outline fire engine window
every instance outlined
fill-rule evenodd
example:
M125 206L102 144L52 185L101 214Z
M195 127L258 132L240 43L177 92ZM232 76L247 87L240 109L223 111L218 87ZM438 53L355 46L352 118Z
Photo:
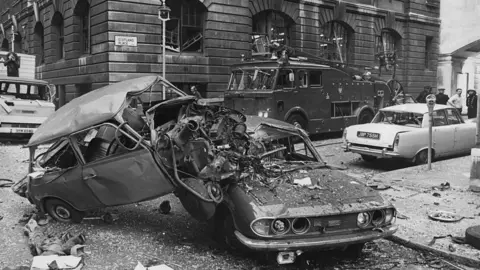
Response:
M278 77L278 79L276 89L291 89L295 88L294 82L295 82L294 78L294 74L293 70L280 70Z
M310 86L313 87L321 87L322 85L322 72L320 71L316 71L310 71L309 75Z
M308 86L308 79L309 75L308 71L304 70L300 70L299 72L298 70L298 74L299 86L301 88L307 88Z

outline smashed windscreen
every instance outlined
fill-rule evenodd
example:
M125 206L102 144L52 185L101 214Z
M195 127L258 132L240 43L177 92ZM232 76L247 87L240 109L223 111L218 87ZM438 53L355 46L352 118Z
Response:
M272 90L275 81L276 69L262 69L256 68L254 69L239 69L232 72L230 83L228 90L232 91L251 90Z
M371 123L379 123L399 125L407 126L412 127L418 127L418 128L422 127L423 118L423 114L417 113L407 112L385 111L379 111Z
M52 93L48 86L44 85L28 85L20 83L16 84L17 83L8 83L2 82L4 83L0 83L0 95L14 95L18 98L28 100L37 100L50 101Z

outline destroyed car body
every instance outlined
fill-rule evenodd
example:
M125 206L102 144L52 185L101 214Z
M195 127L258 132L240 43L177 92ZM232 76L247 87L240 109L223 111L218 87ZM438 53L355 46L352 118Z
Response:
M374 190L341 173L339 168L325 163L303 130L281 121L253 116L246 116L236 111L219 106L199 104L194 96L182 96L157 104L146 112L146 123L142 123L128 106L130 98L149 88L151 84L161 82L173 89L172 85L160 77L152 76L127 81L102 88L81 96L82 100L64 106L35 133L28 145L31 149L32 172L28 180L26 195L37 207L61 221L80 221L87 210L148 200L173 192L180 200L185 209L197 220L208 221L220 241L234 248L278 252L278 263L291 263L302 251L351 247L359 249L365 242L392 235L398 229L393 224L396 213L394 207ZM33 150L36 146L55 141L42 155L35 157ZM69 114L77 117L87 111L91 119L67 119ZM62 122L72 124L60 127L52 122L57 117L64 117ZM90 107L110 99L110 106ZM97 101L104 96L108 96L104 101ZM98 112L88 111L97 107Z
M429 118L427 105L423 103L413 103L393 106L381 109L370 124L356 125L346 128L343 135L345 150L360 154L365 161L372 161L378 158L394 158L405 159L417 164L424 164L428 162ZM433 111L433 123L432 132L433 136L432 157L436 158L467 153L475 146L476 125L471 121L464 121L456 109L447 105L436 104Z

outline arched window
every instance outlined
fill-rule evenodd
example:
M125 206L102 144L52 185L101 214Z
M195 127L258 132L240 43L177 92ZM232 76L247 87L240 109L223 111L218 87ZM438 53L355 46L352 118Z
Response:
M23 53L22 42L22 37L20 33L19 32L15 32L14 43L14 52L19 53Z
M5 51L9 51L9 43L8 39L4 38L1 45L1 50Z
M268 45L273 42L282 45L290 45L291 39L291 29L294 23L288 16L280 12L272 10L265 10L253 16L252 21L252 54L263 54L269 52Z
M167 0L166 3L169 8L171 8L170 19L166 24L166 48L173 51L180 52L203 52L203 47L204 25L207 10L203 3L198 0Z
M34 29L34 52L36 56L36 61L37 65L40 65L44 63L44 52L45 48L44 35L44 28L42 24L43 23L37 22Z
M351 47L353 43L353 30L342 22L334 21L330 21L322 26L320 36L320 46L321 56L330 60L343 62L344 63L350 62L352 60L351 51Z
M53 15L52 20L52 33L54 36L52 39L54 40L56 44L54 48L55 48L55 55L57 60L63 59L65 55L64 40L64 20L62 15L58 12L57 12Z
M400 35L396 32L392 30L388 29L383 29L380 34L381 35L377 35L375 44L376 48L376 53L377 55L382 53L386 54L387 53L391 53L396 52L397 57L399 57L401 52L401 39Z
M82 54L89 54L90 52L91 43L90 30L91 26L90 19L90 6L87 0L80 0L77 4L74 11L76 24L78 24L80 45L80 50Z

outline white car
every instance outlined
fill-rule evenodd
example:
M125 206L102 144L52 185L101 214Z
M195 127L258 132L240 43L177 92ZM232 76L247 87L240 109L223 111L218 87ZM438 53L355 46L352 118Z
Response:
M354 125L345 129L343 135L345 151L360 154L365 161L372 161L378 158L400 158L410 160L417 164L425 164L428 160L429 117L427 105L419 103L398 105L384 108L380 110L369 124ZM433 112L433 128L432 159L440 157L469 153L475 144L476 126L475 122L471 120L464 121L456 109L446 105L435 105Z

